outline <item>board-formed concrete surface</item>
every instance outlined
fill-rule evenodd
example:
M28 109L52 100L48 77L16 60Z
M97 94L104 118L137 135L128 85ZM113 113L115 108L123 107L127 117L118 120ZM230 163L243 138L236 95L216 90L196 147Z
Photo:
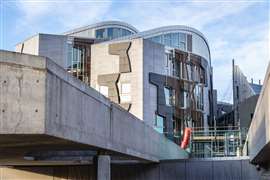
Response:
M163 159L180 159L187 158L188 154L177 145L167 139L145 123L123 109L119 106L111 102L105 97L79 80L73 77L62 68L49 59L44 57L23 54L5 51L0 51L0 157L0 165L16 164L16 159L23 158L28 159L25 154L59 150L94 150L121 155L151 162L157 162ZM31 160L26 162L31 164Z
M261 180L261 171L257 171L254 165L250 164L248 158L224 158L222 159L198 159L180 160L162 161L158 164L131 164L127 165L113 164L111 166L111 179L114 180ZM86 166L68 166L24 167L20 167L0 168L0 175L3 180L27 180L31 179L36 180L51 180L60 179L64 180L68 179L79 180L96 180L97 174L94 165L90 165Z
M255 110L254 114L248 134L246 146L246 152L248 156L250 156L252 163L264 166L269 165L270 165L270 155L269 157L270 151L270 65L269 63L268 67L261 92Z

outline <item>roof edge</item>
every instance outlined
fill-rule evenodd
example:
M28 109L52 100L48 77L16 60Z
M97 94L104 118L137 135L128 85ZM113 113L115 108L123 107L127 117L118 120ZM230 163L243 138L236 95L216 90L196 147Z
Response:
M104 21L100 22L84 26L67 31L61 34L66 35L67 35L80 32L88 29L102 27L102 26L111 25L116 25L123 26L133 31L135 32L133 33L138 33L139 31L138 29L131 25L125 22L121 21Z

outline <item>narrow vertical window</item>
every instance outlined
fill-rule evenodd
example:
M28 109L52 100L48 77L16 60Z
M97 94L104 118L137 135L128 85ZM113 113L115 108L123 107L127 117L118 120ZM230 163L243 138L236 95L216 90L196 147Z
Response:
M239 98L239 86L236 86L236 94L238 100Z
M164 132L163 128L164 128L163 122L164 124L164 119L161 115L160 117L157 113L155 121L155 126L154 126L156 131L160 133L163 133Z
M124 103L131 102L131 84L129 83L122 83L121 86L121 93L120 95L121 103Z
M106 86L100 86L99 88L99 92L105 96L108 97L108 87Z

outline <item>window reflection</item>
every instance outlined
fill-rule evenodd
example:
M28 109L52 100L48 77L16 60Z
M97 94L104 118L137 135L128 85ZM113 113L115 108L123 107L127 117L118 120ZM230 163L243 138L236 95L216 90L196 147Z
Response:
M180 95L179 100L179 104L181 108L185 108L184 109L189 107L189 102L188 104L189 100L188 97L189 99L188 92L184 90L181 90L179 94Z
M96 30L96 38L101 39L105 37L105 29L100 29Z
M148 39L154 42L160 43L170 47L172 47L180 49L184 51L186 51L186 42L187 42L186 38L186 34L182 33L167 33L167 34L155 36Z
M203 85L201 85L197 84L194 89L195 100L196 104L196 109L198 110L202 110L204 109L203 94Z
M120 95L121 103L124 103L131 102L131 84L129 83L122 83L121 86L121 93Z
M128 30L121 28L104 28L96 30L96 38L101 39L109 39L109 40L125 36L133 34L132 33L132 32Z
M83 81L87 84L90 84L90 60L89 56L90 52L90 46L87 44L76 44L76 41L75 44L68 44L68 54L67 71L73 75L74 76Z
M155 124L154 128L156 128L154 129L160 133L163 133L163 129L164 127L163 123L164 119L162 116L156 115Z
M175 90L170 88L164 87L165 101L165 102L167 106L171 106L175 105Z

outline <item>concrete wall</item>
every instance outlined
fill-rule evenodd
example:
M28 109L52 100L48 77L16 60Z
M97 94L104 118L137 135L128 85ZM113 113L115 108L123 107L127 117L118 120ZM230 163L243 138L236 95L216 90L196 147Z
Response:
M58 143L47 138L53 137L67 141L67 145L77 143L112 152L120 153L132 157L157 162L161 159L183 158L187 158L188 154L178 146L157 132L151 127L109 100L99 93L68 73L62 68L49 59L41 57L21 54L5 51L0 51L1 89L0 87L1 96L0 103L1 107L0 142L9 144L8 139L2 138L6 135L17 137L13 145L16 149L16 142L21 141L18 145L22 146L25 137L20 134L28 134L30 139L34 140L35 135L43 135L45 139L36 142L35 146L38 147L42 143L53 149Z
M266 165L270 164L270 159L269 155L270 151L270 65L268 65L268 67L266 75L264 79L263 87L256 106L255 111L250 128L248 133L247 144L246 143L248 153L253 163L257 164Z
M248 159L214 160L206 160L196 159L198 160L174 161L164 161L159 164L139 164L127 165L111 164L111 179L114 180L182 180L259 180L261 175L254 166L250 164ZM0 174L1 180L27 180L31 179L40 180L67 179L80 180L78 179L92 180L96 179L95 165L89 165L87 166L77 166L31 167L0 168Z
M0 134L40 134L44 133L45 129L44 125L45 119L45 114L44 103L46 98L45 91L46 77L44 68L46 63L45 58L36 56L21 55L16 53L0 51L0 120Z
M153 42L149 40L144 40L143 43L143 101L144 99L143 106L143 118L148 120L149 124L154 127L155 123L156 114L157 108L157 87L149 82L149 73L152 72L159 74L166 75L168 74L166 67L167 62L166 62L164 45L159 44Z
M57 35L44 34L40 34L39 37L39 56L44 56L49 58L59 65L64 68L67 68L68 58L68 38L67 36Z
M253 118L254 113L258 98L259 98L259 95L255 95L248 98L239 104L239 109L240 127L243 128L244 128L248 130L250 126L252 118Z
M67 67L68 57L68 37L66 36L61 35L43 34L38 34L28 39L23 42L16 45L15 51L27 54L43 56L47 57L51 59L56 63L62 67L65 68Z

